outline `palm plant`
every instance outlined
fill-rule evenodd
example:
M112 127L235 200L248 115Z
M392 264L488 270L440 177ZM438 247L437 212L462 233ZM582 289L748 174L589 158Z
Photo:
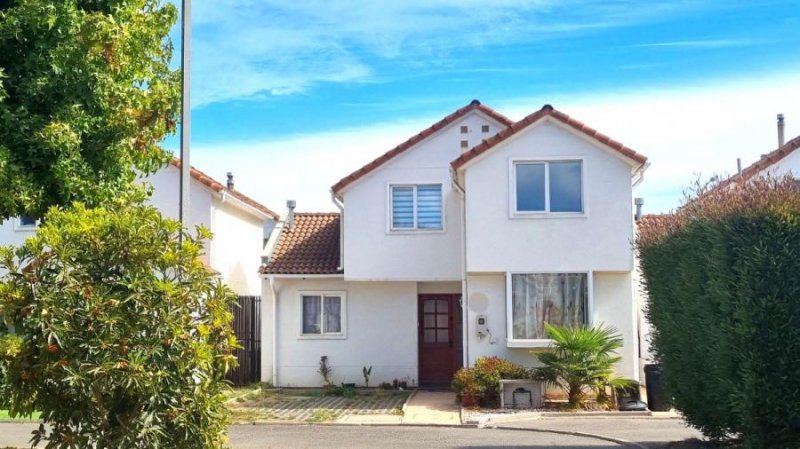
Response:
M537 354L540 361L544 366L535 371L537 377L564 390L568 397L568 408L573 409L583 408L587 392L592 391L602 397L607 386L622 387L632 386L635 381L615 376L613 366L622 359L614 352L623 346L623 340L614 327L591 327L581 326L572 328L545 324L545 329L548 335L553 341L550 351Z

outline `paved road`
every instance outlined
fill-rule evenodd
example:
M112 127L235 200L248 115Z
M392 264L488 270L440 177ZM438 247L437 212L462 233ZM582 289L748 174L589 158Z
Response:
M638 443L653 449L663 449L671 442L703 437L697 430L687 427L681 419L625 418L597 417L599 418L553 418L503 423L496 426L528 429L574 431L596 435L601 435Z
M294 449L323 447L327 449L344 448L365 449L370 448L418 448L422 447L437 448L497 448L618 449L623 447L614 443L588 438L528 431L463 428L442 428L403 426L378 427L290 425L241 425L230 428L231 446L236 449L290 448ZM30 432L36 426L31 424L14 424L0 423L0 447L10 446L26 447Z

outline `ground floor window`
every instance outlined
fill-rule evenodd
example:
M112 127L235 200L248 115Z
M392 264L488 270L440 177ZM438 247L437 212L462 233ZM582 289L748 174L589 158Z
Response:
M328 293L315 292L301 294L302 304L302 334L312 336L316 335L323 336L343 336L343 329L344 295L341 293Z
M544 328L545 323L562 326L576 326L588 323L589 285L589 277L587 273L517 273L510 274L509 317L512 340L538 340L547 338Z

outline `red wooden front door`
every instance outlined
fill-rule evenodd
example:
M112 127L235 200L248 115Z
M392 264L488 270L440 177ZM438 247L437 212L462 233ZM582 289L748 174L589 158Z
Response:
M461 366L461 340L459 295L447 294L426 294L419 295L418 302L419 382L421 387L448 387L456 370Z

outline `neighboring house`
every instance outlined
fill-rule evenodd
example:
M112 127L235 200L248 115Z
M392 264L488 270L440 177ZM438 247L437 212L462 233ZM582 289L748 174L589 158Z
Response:
M193 231L196 226L202 224L213 232L214 237L207 245L203 262L214 271L239 295L259 295L261 291L261 280L257 270L266 236L268 236L279 217L276 213L234 189L232 176L228 185L223 185L202 172L192 167L190 171L190 207L187 227ZM143 180L153 185L153 194L150 201L165 217L178 219L179 177L180 160L173 159L172 163ZM37 222L34 218L23 216L7 220L0 225L0 244L20 244L36 231Z
M547 105L516 123L475 100L333 185L333 200L342 213L294 213L292 204L269 238L262 272L264 277L262 343L262 381L281 386L319 386L323 380L317 372L321 356L326 356L333 371L332 382L362 382L362 367L373 366L371 384L405 379L410 385L446 386L457 368L472 365L478 357L498 355L532 367L537 362L531 352L548 346L542 323L574 325L602 323L616 327L624 338L618 373L638 379L637 309L633 295L633 190L647 166L645 157Z

